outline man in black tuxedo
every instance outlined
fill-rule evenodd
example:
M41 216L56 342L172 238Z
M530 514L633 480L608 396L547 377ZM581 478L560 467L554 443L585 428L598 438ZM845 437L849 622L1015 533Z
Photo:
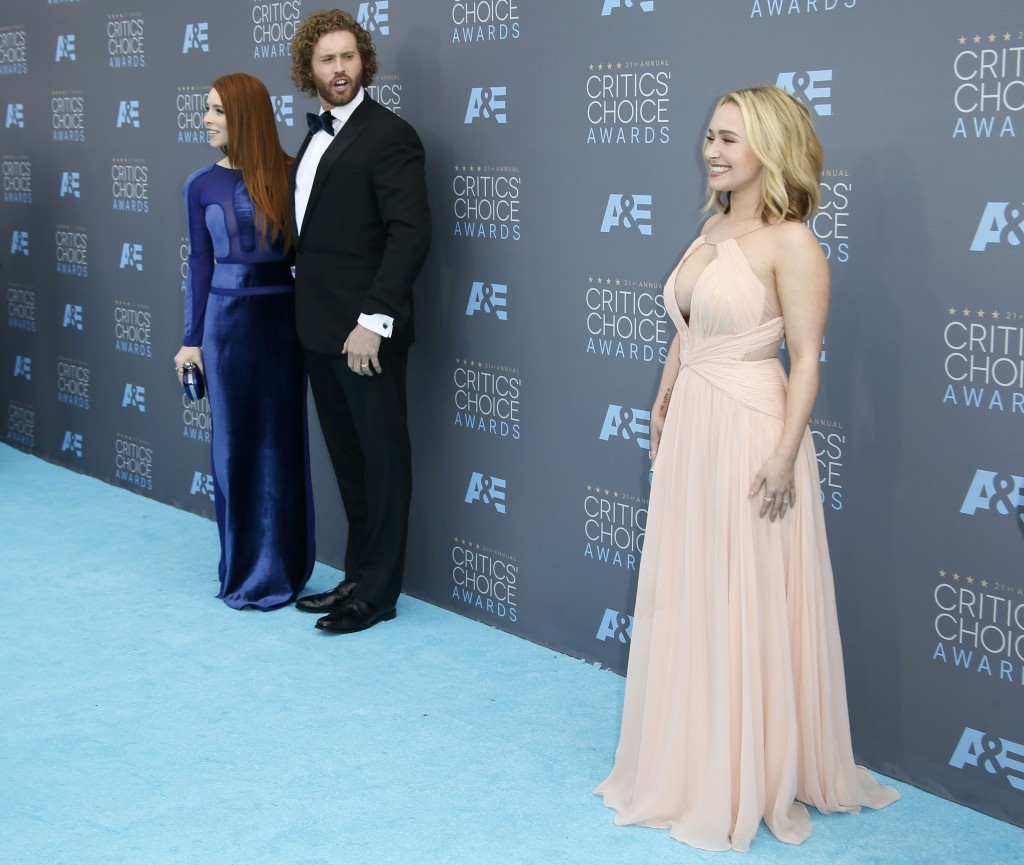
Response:
M348 12L329 10L313 13L299 27L292 42L292 79L301 91L319 98L324 114L308 114L310 129L293 166L292 186L295 201L296 299L297 323L318 415L349 523L344 581L331 591L299 599L298 609L328 614L317 620L316 627L341 634L359 631L394 617L403 577L411 486L411 461L406 406L407 351L413 340L412 286L429 249L431 232L422 143L411 126L371 99L365 90L377 71L376 54L369 35Z

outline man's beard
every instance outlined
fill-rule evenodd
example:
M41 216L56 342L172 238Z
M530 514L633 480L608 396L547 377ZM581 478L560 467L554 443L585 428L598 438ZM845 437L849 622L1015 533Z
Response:
M336 108L350 103L358 93L362 86L362 72L350 79L350 85L345 97L341 99L332 91L329 80L325 81L313 74L312 78L318 95L323 103Z

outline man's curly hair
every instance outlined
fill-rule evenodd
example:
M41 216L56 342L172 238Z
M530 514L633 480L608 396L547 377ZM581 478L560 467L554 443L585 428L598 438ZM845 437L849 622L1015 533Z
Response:
M314 11L302 23L297 30L291 43L292 63L290 77L298 89L305 94L316 97L317 91L312 75L312 56L315 45L323 35L334 31L349 31L355 36L362 63L362 84L367 88L372 82L378 70L377 56L370 35L351 14L338 9Z

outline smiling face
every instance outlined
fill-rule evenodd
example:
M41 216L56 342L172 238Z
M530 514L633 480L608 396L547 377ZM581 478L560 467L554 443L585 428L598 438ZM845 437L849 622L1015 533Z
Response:
M219 93L216 89L211 89L207 97L207 110L204 116L204 123L208 132L208 139L211 146L223 149L228 145L228 131L226 117Z
M354 34L346 30L334 30L320 37L313 49L311 61L311 75L324 110L348 104L353 100L362 84L363 65Z
M759 195L764 167L751 148L741 110L735 102L725 102L717 108L712 118L704 147L704 156L709 176L709 186L715 192L728 193L733 197L742 193Z

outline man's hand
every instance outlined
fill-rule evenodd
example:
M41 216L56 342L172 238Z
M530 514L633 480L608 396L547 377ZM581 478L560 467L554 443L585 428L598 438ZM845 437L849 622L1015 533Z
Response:
M348 365L351 371L360 375L371 375L381 372L378 353L381 340L381 336L357 324L346 340L343 346L343 352L347 355Z

